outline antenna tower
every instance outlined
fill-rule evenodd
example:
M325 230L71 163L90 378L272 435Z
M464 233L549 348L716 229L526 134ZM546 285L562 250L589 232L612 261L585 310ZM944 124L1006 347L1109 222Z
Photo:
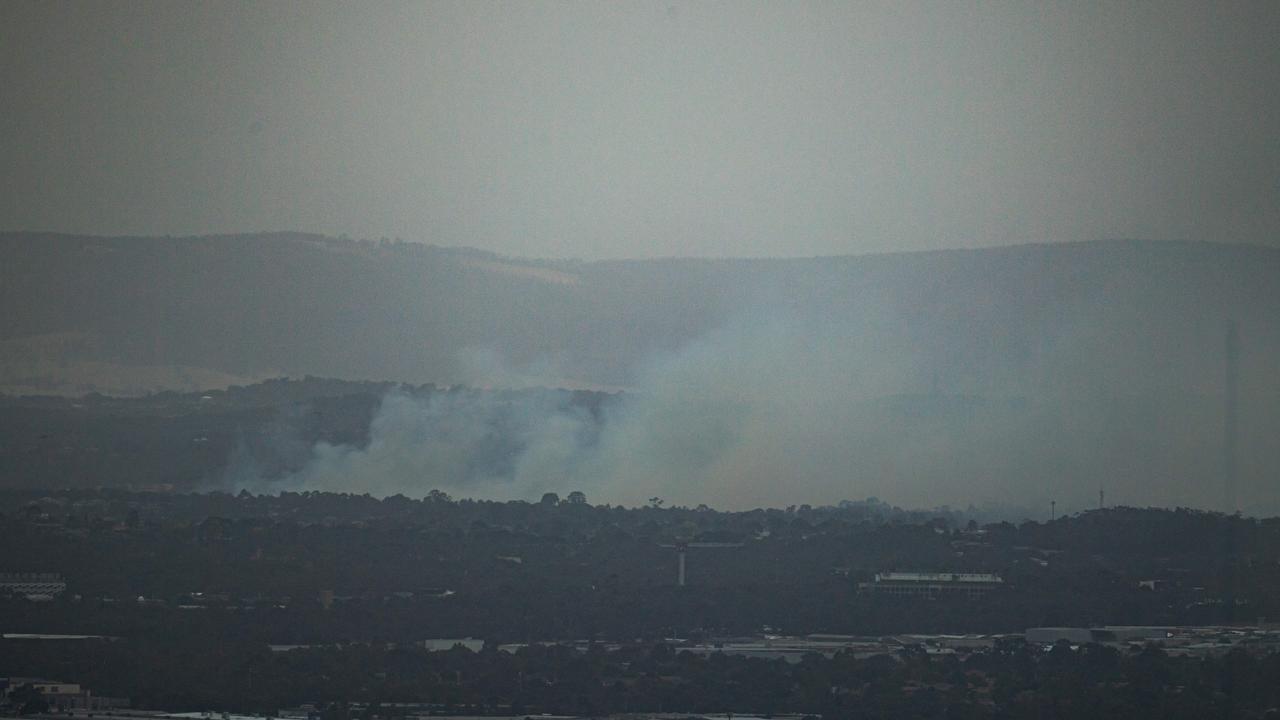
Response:
M1224 420L1223 455L1223 470L1225 502L1228 514L1238 511L1237 487L1237 437L1238 411L1239 335L1236 320L1228 320L1225 338Z

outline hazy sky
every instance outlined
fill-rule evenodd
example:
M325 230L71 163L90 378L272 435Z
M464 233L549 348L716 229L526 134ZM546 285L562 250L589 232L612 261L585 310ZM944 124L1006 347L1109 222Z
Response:
M412 239L530 256L809 255L1119 237L1178 238L1280 244L1280 3L1169 2L601 3L74 3L10 0L0 5L0 227L105 234L192 234L284 230Z

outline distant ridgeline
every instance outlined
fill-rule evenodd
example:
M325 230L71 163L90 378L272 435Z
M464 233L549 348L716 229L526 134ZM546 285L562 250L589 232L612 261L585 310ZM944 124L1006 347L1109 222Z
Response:
M759 323L776 316L820 342L851 335L878 353L848 356L849 363L884 360L909 363L912 370L881 393L1018 394L1054 389L1199 390L1218 387L1222 326L1229 317L1241 322L1243 361L1280 348L1280 249L1185 242L1120 241L807 259L676 259L590 262L529 260L412 243L356 241L293 233L175 238L112 238L31 233L0 233L0 390L63 394L142 392L158 389L200 389L265 377L314 375L418 383L477 384L477 370L466 350L490 354L510 369L551 368L562 386L627 386L640 381L651 360L733 322Z
M33 396L0 396L0 487L49 488L114 487L156 491L225 489L223 473L233 459L250 462L263 479L270 480L302 468L316 443L362 447L369 441L370 422L386 394L393 391L428 402L433 398L483 398L496 407L533 397L550 404L581 409L581 417L598 417L611 395L602 392L548 390L490 391L309 378L298 380L275 379L248 386L191 393L164 392L137 398L113 398L94 394L77 399ZM496 427L491 462L498 463L519 449L514 436L503 436Z
M664 436L615 438L614 471L645 464L648 477L675 478L680 457L699 463L686 482L654 492L672 498L679 488L742 481L705 497L788 504L777 477L804 478L812 499L890 494L911 504L971 501L1047 505L1052 498L1065 510L1084 509L1102 488L1114 502L1280 511L1280 249L1196 242L1112 241L814 259L516 260L478 251L298 234L143 239L0 233L0 483L190 485L209 481L235 452L269 477L296 467L317 441L359 445L389 383L256 404L239 403L242 395L153 396L134 405L13 399L15 395L143 395L156 389L199 390L307 375L443 386L565 388L617 391L646 402L628 417L631 429L663 425ZM514 464L519 443L496 433L480 463ZM1225 387L1237 388L1229 413Z

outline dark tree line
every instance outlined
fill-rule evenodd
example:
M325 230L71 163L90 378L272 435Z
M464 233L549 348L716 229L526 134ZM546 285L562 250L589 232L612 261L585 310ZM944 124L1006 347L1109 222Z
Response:
M1110 509L1043 523L991 524L981 528L944 514L906 512L874 502L723 513L706 508L592 506L583 497L534 503L455 500L437 491L421 499L316 493L183 495L69 491L48 496L7 495L10 512L0 517L0 546L24 549L5 558L5 572L59 572L69 591L52 603L0 600L0 622L16 631L65 632L129 636L206 627L260 642L301 643L474 636L501 642L581 638L628 639L758 632L765 625L786 633L1015 632L1040 625L1207 624L1280 616L1280 522L1189 511ZM945 601L889 601L859 593L859 583L889 569L998 572L1008 587L988 599ZM676 543L724 543L729 547L692 548L687 555L687 587L677 587Z
M992 650L936 658L910 646L897 654L857 658L846 652L830 658L811 653L796 664L715 654L702 657L661 644L636 644L609 653L597 645L582 652L559 646L530 646L513 654L487 649L477 654L461 648L437 653L405 646L347 645L274 653L259 644L176 636L163 639L90 642L76 646L0 644L0 672L21 672L73 678L103 694L131 697L138 706L164 709L269 712L307 702L323 707L330 718L394 717L406 711L396 704L421 704L446 714L570 714L592 716L614 713L667 712L808 713L830 718L1076 718L1080 717L1157 718L1261 717L1280 702L1280 654L1259 657L1237 650L1215 658L1170 657L1154 646L1126 651L1090 644L1074 650L1064 643L1044 651L1017 641L1003 641Z

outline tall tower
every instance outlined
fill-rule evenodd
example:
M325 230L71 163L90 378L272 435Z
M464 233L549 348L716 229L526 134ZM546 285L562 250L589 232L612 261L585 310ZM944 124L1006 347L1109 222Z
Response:
M1225 342L1224 415L1223 460L1224 501L1228 514L1238 511L1237 484L1237 451L1239 346L1238 327L1235 320L1229 320L1226 327Z
M686 553L687 547L683 542L677 546L678 558L678 587L684 587L686 583Z

